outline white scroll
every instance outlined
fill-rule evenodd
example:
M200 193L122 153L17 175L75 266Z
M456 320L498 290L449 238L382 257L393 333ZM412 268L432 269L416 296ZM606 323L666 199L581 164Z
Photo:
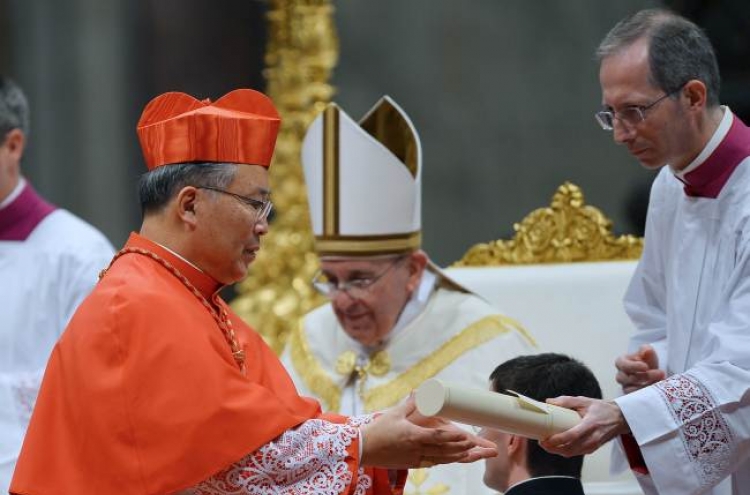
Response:
M556 433L565 431L579 423L581 419L578 413L572 410L540 402L511 391L515 395L511 396L485 390L466 388L460 385L448 384L436 379L429 379L416 389L415 398L417 410L424 416L438 416L461 423L492 428L538 440L545 439Z

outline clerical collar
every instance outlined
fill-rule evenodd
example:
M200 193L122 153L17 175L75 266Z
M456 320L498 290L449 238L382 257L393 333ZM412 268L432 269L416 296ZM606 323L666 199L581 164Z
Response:
M55 210L55 206L42 199L22 177L19 183L5 200L0 205L0 241L25 241L42 220Z
M192 267L202 273L206 273L196 265L178 253L168 247L161 244L157 242L153 241L156 244L166 250L170 253L191 266Z
M170 249L136 233L132 232L124 248L133 247L150 251L169 262L199 290L209 301L213 295L221 289L223 285L212 277L181 256Z
M686 195L694 197L717 198L719 194L734 170L742 161L750 155L750 131L727 107L721 106L724 114L719 125L709 141L699 155L682 171L674 171L674 175L684 184L684 190Z
M21 176L17 184L7 197L0 202L0 211L11 203L20 195L24 188L26 184L26 180Z
M392 330L389 334L387 341L391 340L414 320L419 315L423 312L436 285L437 277L433 272L426 268L423 271L419 286L414 292L409 300L406 304Z

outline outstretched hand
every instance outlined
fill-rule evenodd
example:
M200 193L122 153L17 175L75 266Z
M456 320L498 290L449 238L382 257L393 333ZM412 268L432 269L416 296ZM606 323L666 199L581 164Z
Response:
M418 414L413 397L409 397L404 403L388 410L362 429L363 444L362 465L405 469L422 467L455 462L472 462L497 455L496 447L494 443L466 432L447 420L433 417L428 418Z
M629 432L629 428L619 407L615 402L583 397L562 396L557 398L547 400L548 403L575 410L582 416L581 422L568 430L554 435L538 443L548 452L568 457L592 453L612 438Z
M659 369L658 356L652 345L643 344L636 353L621 356L616 359L615 364L618 371L616 375L617 382L622 386L624 393L629 393L645 387L662 380L666 377L665 371Z

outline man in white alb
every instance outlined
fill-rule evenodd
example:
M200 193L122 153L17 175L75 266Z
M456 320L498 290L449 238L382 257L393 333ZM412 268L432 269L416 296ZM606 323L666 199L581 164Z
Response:
M98 272L108 264L114 253L112 246L100 232L72 214L45 201L20 174L20 165L29 135L29 107L22 90L11 80L0 75L0 300L2 304L0 311L0 493L6 493L50 351L78 305L96 283Z
M623 20L612 29L598 48L604 108L596 116L603 128L613 132L616 143L623 144L648 169L662 168L652 188L647 220L645 250L625 298L625 308L637 328L628 353L617 360L617 378L627 395L608 402L566 397L553 401L558 404L578 409L584 416L581 425L543 441L545 449L565 455L587 453L620 434L630 465L646 494L676 495L732 493L750 495L750 243L750 129L726 107L719 104L719 73L715 55L707 36L693 23L666 10L645 10Z
M358 124L333 103L311 124L303 144L302 157L317 252L322 268L313 283L331 302L307 314L299 328L293 331L282 359L301 393L319 398L326 409L352 415L372 412L397 404L425 379L435 377L484 388L495 363L533 350L533 341L518 324L449 278L431 262L421 247L421 152L418 134L405 112L387 96L377 103ZM481 465L456 467L442 466L411 473L404 493L439 491L456 495L488 492L482 484Z

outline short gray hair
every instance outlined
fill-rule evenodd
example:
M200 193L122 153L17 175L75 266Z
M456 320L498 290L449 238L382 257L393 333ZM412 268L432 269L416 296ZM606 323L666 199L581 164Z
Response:
M138 184L139 196L143 215L160 211L181 189L187 186L193 186L197 187L204 186L222 188L228 187L234 179L238 169L236 164L207 162L199 163L190 163L172 164L158 167L142 175Z
M703 31L696 24L666 9L646 9L638 12L622 20L612 28L600 44L596 52L597 59L601 61L640 40L645 38L648 42L650 77L651 83L668 94L675 92L688 82L695 79L704 83L707 88L707 106L712 107L719 105L720 78L717 60L711 42Z
M5 137L7 133L14 129L20 129L27 137L29 133L30 119L30 113L27 99L20 87L8 77L0 75L0 139Z

